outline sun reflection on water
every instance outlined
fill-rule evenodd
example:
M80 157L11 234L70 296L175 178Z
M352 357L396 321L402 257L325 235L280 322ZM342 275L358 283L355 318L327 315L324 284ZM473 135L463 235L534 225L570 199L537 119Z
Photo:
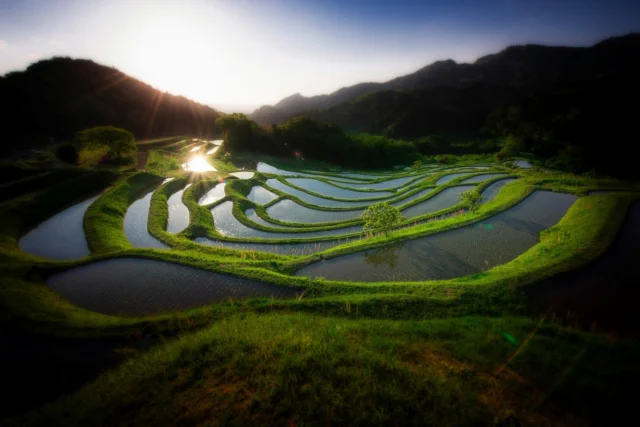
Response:
M188 162L183 164L182 166L184 170L194 172L199 172L218 171L212 165L208 163L206 159L202 156L193 156Z

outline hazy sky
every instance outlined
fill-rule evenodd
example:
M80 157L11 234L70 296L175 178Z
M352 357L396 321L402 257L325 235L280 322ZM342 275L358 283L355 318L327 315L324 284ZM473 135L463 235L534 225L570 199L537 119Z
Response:
M589 45L606 37L640 30L640 0L263 0L0 0L0 74L25 68L31 62L56 55L86 58L117 68L159 88L231 111L273 102L298 91L306 96L331 92L343 86L364 81L382 81L411 72L435 60L451 58L457 61L470 61L511 44L530 42L549 44Z

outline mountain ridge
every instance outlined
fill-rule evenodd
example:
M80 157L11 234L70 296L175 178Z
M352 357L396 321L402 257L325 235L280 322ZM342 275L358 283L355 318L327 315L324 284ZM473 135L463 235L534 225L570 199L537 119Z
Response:
M439 86L462 86L482 82L492 85L509 86L521 86L530 85L532 90L547 86L553 78L581 77L579 68L586 62L583 57L600 50L616 50L637 48L640 43L640 34L633 33L625 35L607 38L588 47L556 46L548 46L537 44L529 44L509 46L498 52L480 57L471 63L458 63L450 59L433 62L411 73L380 83L367 82L341 88L329 94L305 97L298 93L287 97L273 105L261 106L248 116L259 124L280 123L299 114L317 110L326 110L339 104L348 102L377 91L386 90L416 90L427 89ZM550 73L555 75L547 77L534 75L538 73ZM535 68L535 72L527 72L526 67ZM593 68L594 64L589 62L588 67Z

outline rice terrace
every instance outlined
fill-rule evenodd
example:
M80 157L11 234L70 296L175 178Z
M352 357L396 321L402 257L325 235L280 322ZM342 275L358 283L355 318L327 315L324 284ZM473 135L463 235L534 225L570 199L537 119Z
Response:
M276 400L262 380L250 385L257 395L233 394L219 397L244 405L285 405L289 417L311 417L310 388L337 395L357 387L357 393L380 393L389 416L405 416L418 409L408 396L423 393L422 404L434 405L435 412L457 407L452 417L470 418L530 412L529 405L540 405L534 415L545 418L544 405L574 404L575 393L588 391L589 372L612 346L627 346L623 340L612 345L604 332L630 327L588 311L579 318L584 301L546 302L547 293L560 291L584 269L630 269L628 254L615 253L624 234L637 234L640 209L638 186L617 180L582 177L533 167L528 161L496 162L490 158L447 164L433 162L381 171L359 171L307 166L303 160L262 162L249 152L225 159L215 150L223 141L169 138L137 144L159 163L182 155L185 169L194 163L204 170L158 172L129 170L39 169L27 166L4 167L17 178L5 187L5 195L15 186L16 197L3 202L3 316L45 336L76 339L110 343L128 351L120 365L75 394L35 414L43 420L62 415L66 405L84 405L93 418L96 393L121 405L133 397L123 393L138 386L128 372L139 371L146 381L171 380L178 395L198 393L200 387L219 388L242 372L267 370L280 397ZM403 217L387 234L363 229L363 210L380 201L398 208ZM136 341L177 334L181 336L143 352ZM334 416L361 416L351 404L335 402ZM470 189L481 194L480 204L470 208L459 196ZM164 399L151 385L143 397L155 403ZM566 274L547 292L538 284ZM205 369L203 378L188 380L191 369ZM472 391L485 400L478 410L470 400ZM429 402L434 391L448 395L445 401ZM579 356L575 372L567 372L567 364ZM617 293L614 289L586 289L590 293ZM48 183L29 188L45 174ZM553 388L561 375L567 378L557 391ZM196 354L215 345L212 355ZM604 375L617 376L620 364ZM276 355L288 350L293 353L284 359ZM637 251L637 239L625 250ZM260 416L249 410L240 417ZM526 389L526 396L511 396Z
M94 46L118 46L103 60L133 74L89 60L57 55L86 52L52 39L29 38L53 57L29 64L15 58L32 58L15 28L0 35L1 70L0 101L4 106L0 169L0 329L3 396L0 411L1 426L572 426L636 426L640 379L640 269L640 178L634 154L637 114L624 98L640 91L640 35L633 33L570 47L526 43L494 46L477 33L496 53L485 53L459 30L435 43L424 35L432 63L407 75L402 57L413 48L405 36L440 9L403 0L387 4L388 16L370 17L383 4L327 6L313 3L311 16L333 31L314 43L309 34L281 28L321 28L306 20L279 21L308 9L250 2L154 3L138 20L116 1L85 8L60 0L67 21L50 10L42 22L75 22ZM39 22L41 12L0 5L0 22ZM367 60L398 41L392 79ZM123 42L107 30L104 44L92 35L108 17L122 17ZM479 53L466 61L436 60L445 48L466 59L452 39ZM272 105L261 101L283 96L299 85L315 96L291 95ZM372 45L358 36L378 26L381 39ZM338 21L355 25L348 38L340 30ZM208 63L204 52L214 52L217 60ZM574 42L556 34L557 42ZM213 15L218 33L210 30Z

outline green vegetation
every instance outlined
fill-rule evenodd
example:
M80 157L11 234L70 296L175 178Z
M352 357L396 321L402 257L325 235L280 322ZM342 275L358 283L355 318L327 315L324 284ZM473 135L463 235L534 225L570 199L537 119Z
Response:
M475 189L463 192L462 192L459 197L461 203L470 211L475 212L479 206L479 203L482 198L481 194Z
M78 133L76 138L87 147L92 148L100 148L106 145L109 154L112 158L117 159L131 155L136 148L135 138L132 133L125 130L111 126L101 126L83 130Z
M379 202L367 208L362 215L362 219L364 222L364 230L372 232L381 232L388 236L390 231L404 219L401 212L398 208L391 205L385 202Z
M296 314L241 315L231 317L130 360L80 391L23 419L29 426L62 422L70 426L91 424L114 425L125 419L128 425L208 423L214 425L317 425L336 424L367 425L385 424L420 425L490 425L509 416L535 424L572 425L552 414L559 407L565 406L578 416L593 415L594 409L585 404L598 397L600 404L614 410L634 403L625 390L619 389L608 395L596 386L603 376L609 380L637 379L640 374L633 359L640 354L627 342L610 343L604 338L568 331L550 323L538 328L535 321L506 317L495 319L476 317L443 320L395 321L362 318L353 313L346 319ZM607 353L624 354L615 358L617 366L604 367L597 365ZM615 422L624 420L618 412L596 420ZM525 341L532 330L536 332L520 354L517 344ZM504 370L504 362L515 356L513 360ZM539 407L535 414L525 408ZM514 341L505 340L505 330Z
M417 156L416 147L408 141L395 140L381 136L366 134L347 135L339 127L321 123L306 117L296 117L280 125L274 125L262 128L242 114L233 114L220 117L216 123L224 133L225 143L223 147L228 150L249 150L277 156L291 156L302 161L308 157L319 160L334 162L346 167L357 167L382 168L413 161Z
M150 152L145 169L148 171L161 175L168 175L181 170L181 163L175 154L166 151L154 150Z
M492 166L519 180L506 185L491 202L477 205L467 213L458 212L468 201L410 220L403 220L397 208L383 202L370 207L362 218L330 224L297 224L286 232L303 233L365 223L366 230L382 231L311 255L284 255L195 244L191 239L204 236L222 241L257 242L261 239L234 239L217 232L209 206L199 206L197 200L223 177L227 182L224 201L234 201L233 215L247 226L246 208L267 219L266 210L246 199L252 188L275 176L259 173L247 181L225 176L252 158L250 153L235 150L219 173L189 174L165 166L182 159L186 140L151 142L147 173L73 171L80 175L49 185L41 176L50 172L13 168L6 169L14 178L5 192L12 197L0 206L0 259L5 274L0 285L0 324L4 328L51 337L111 339L151 334L162 339L150 350L123 348L124 362L74 393L9 422L15 424L117 425L217 423L221 425L279 424L313 425L336 424L490 424L511 416L534 425L563 424L554 414L571 412L578 419L600 424L603 420L591 401L597 396L600 409L606 408L611 422L624 418L635 395L620 390L619 382L640 378L635 362L640 351L636 344L622 339L612 344L602 334L572 330L549 317L531 320L531 309L522 293L544 278L581 266L601 255L614 240L630 204L637 198L638 185L597 177ZM482 221L517 204L534 191L543 189L581 194L597 189L626 190L605 195L581 197L557 225L541 233L540 243L510 262L470 276L438 281L353 283L294 276L294 271L309 263L424 236ZM100 260L122 257L156 259L301 290L297 298L281 300L271 298L231 299L187 311L134 318L101 315L72 305L47 288L45 278L54 273ZM76 261L54 262L36 258L18 251L17 240L24 232L56 212L106 188L85 214L84 227L92 256ZM149 233L170 246L171 250L133 248L124 234L123 219L129 205L149 189L159 184L167 172L177 177L154 190L148 224ZM407 205L427 200L469 176L486 174L484 169L433 188L439 177L465 169L447 164L469 165L489 160L485 155L445 157L436 173L411 180L392 197L403 198L429 188L435 189ZM193 184L182 195L190 215L190 226L177 236L166 232L168 197L189 183ZM419 167L392 175L399 178L433 170ZM337 171L321 171L324 183L338 178ZM291 158L280 166L295 170L299 160ZM477 185L476 195L496 179ZM264 231L283 231L275 228L250 225ZM308 206L322 211L343 209ZM283 245L296 239L276 239ZM11 187L28 191L18 195ZM368 181L382 182L391 176Z
M113 69L64 57L43 61L0 79L0 98L11 107L6 115L5 152L45 147L20 163L0 165L4 180L0 185L0 332L8 355L29 349L24 378L4 382L11 393L28 384L44 384L43 371L54 366L58 352L30 350L33 342L76 347L88 358L110 359L114 341L121 364L82 378L72 392L34 403L33 412L14 411L12 420L0 415L1 425L456 425L631 425L638 396L640 346L636 340L618 337L614 326L604 326L574 313L534 303L536 292L563 291L562 274L591 264L612 245L632 204L640 199L640 184L606 177L637 175L636 160L602 144L621 144L635 134L633 111L614 97L633 92L640 70L627 59L637 57L639 37L629 36L574 50L530 45L510 48L467 65L444 60L391 82L359 85L316 98L294 96L276 107L262 108L256 122L241 114L224 115L181 97L164 94ZM414 282L342 282L295 275L303 266L365 251L374 269L377 256L406 241L487 222L539 190L570 193L580 197L557 224L539 233L539 242L513 260L464 277ZM71 304L46 285L51 274L115 258L145 258L295 289L296 298L229 298L188 310L133 317L103 315ZM83 259L57 262L21 252L18 239L51 216L98 193L100 197L85 211L83 227L91 255ZM287 223L268 216L269 207L286 199L319 212L346 212L364 208L289 183L284 177L259 172L246 181L229 177L230 172L255 169L258 160L301 174L315 169L319 182L359 192L371 203L361 217L309 224L303 216ZM170 249L134 248L125 235L123 221L130 204L153 187L147 230ZM470 177L492 172L504 173L465 192L450 206L408 219L400 211L428 201ZM225 143L210 160L218 172L186 173L181 167L200 137L212 138L222 131ZM233 202L232 214L239 223L256 230L255 239L226 236L210 210L224 202ZM189 212L189 227L177 234L168 233L168 198L188 185L181 198ZM386 198L366 198L374 189L353 188L342 172L359 172L356 183L377 184L393 178L409 178ZM283 255L259 250L266 246L330 242L340 243L315 253ZM317 206L265 184L274 178L310 195L337 202L332 206ZM514 178L490 202L481 203L481 191L504 177ZM274 192L279 198L261 206L247 198L255 185ZM198 205L199 198L224 179L225 197L207 206ZM305 237L311 233L362 225L366 232ZM510 162L520 156L536 166L527 171ZM464 171L466 175L437 186L440 177ZM246 210L251 209L268 225L251 223ZM398 165L413 165L392 175L387 169ZM193 241L201 236L213 240L211 247ZM480 171L466 167L488 163L492 168ZM283 238L267 239L268 233L289 233ZM113 125L79 131L101 122ZM611 190L608 194L588 195L592 190ZM568 51L576 66L566 67ZM130 167L135 153L138 168Z

